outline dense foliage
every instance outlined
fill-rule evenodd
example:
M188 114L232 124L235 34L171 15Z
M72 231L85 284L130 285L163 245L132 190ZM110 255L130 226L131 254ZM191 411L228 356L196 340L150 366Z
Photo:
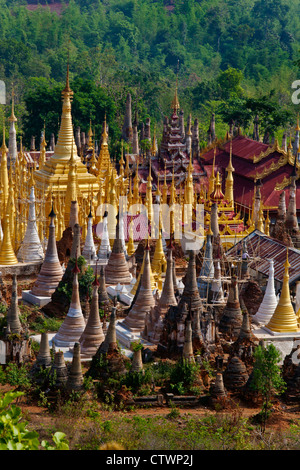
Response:
M108 113L112 142L119 140L127 92L132 92L133 107L138 109L140 120L149 115L160 127L164 116L169 113L177 72L180 102L185 112L199 118L201 137L205 140L211 111L216 113L218 132L223 136L228 125L222 106L229 100L241 100L246 115L251 114L246 128L251 127L253 116L248 110L248 99L268 101L280 116L284 110L283 119L271 119L270 131L273 135L281 128L295 123L295 106L291 101L291 85L298 73L299 25L299 3L295 0L252 0L244 1L206 0L73 0L63 3L61 15L41 5L35 11L29 11L24 0L7 1L0 0L0 79L5 80L7 87L7 103L9 103L13 83L15 89L19 133L23 130L25 143L29 144L31 135L38 135L46 121L46 134L56 133L61 109L60 94L65 78L68 55L70 63L71 85L74 90L74 124L87 131L91 118L98 138L104 113ZM6 116L10 112L7 105Z

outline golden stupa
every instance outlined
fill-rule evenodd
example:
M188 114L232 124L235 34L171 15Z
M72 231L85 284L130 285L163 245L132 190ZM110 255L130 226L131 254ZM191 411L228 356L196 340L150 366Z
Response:
M289 269L290 265L288 259L288 248L287 253L285 264L284 263L285 271L280 298L274 313L266 327L267 328L272 331L282 333L287 333L296 332L300 331L298 327L296 314L295 314L293 306L291 302L289 284Z
M69 65L67 69L66 85L62 93L62 110L61 123L57 142L54 153L48 161L44 162L43 166L36 171L34 175L36 184L36 191L37 197L47 197L47 194L51 191L54 198L59 191L61 197L65 197L68 185L70 167L71 163L76 169L76 179L79 192L82 198L86 198L90 197L90 192L92 185L96 193L99 189L99 184L95 175L88 172L87 168L83 163L77 153L77 147L75 143L71 112L71 104L73 93L69 85ZM70 213L70 207L65 206L65 210L66 214ZM73 155L71 160L72 148L73 150Z

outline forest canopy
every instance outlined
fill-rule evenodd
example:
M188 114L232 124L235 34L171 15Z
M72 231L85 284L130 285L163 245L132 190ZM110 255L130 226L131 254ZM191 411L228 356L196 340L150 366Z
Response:
M299 76L300 4L295 0L172 0L72 0L62 3L59 14L52 7L54 2L17 0L11 1L0 0L0 79L5 81L7 90L7 105L0 110L9 117L12 88L15 96L18 135L23 134L25 143L29 144L31 135L37 135L46 125L46 133L56 132L61 110L61 92L65 80L67 63L69 59L71 86L75 91L72 111L76 125L87 131L91 119L98 137L105 111L110 119L111 139L118 140L120 136L127 92L132 94L133 111L137 109L140 121L151 116L151 123L160 129L165 115L169 115L177 76L179 100L186 116L190 113L199 119L201 140L205 141L211 113L215 112L217 133L223 136L227 130L229 117L242 115L240 124L250 135L255 109L262 109L262 123L265 128L269 126L271 135L278 135L294 126L298 108L291 100L291 85ZM27 3L38 4L35 9L29 9Z

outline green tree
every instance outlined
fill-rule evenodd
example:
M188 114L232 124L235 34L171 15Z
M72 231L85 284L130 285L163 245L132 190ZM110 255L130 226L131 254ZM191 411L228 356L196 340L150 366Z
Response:
M272 408L272 398L277 395L282 393L285 389L286 385L281 375L281 371L278 364L281 358L279 351L276 348L273 343L271 343L265 347L258 346L255 350L254 355L253 380L251 384L252 388L261 394L263 401L262 407L260 415L261 419L261 429L263 433L266 427L266 423Z

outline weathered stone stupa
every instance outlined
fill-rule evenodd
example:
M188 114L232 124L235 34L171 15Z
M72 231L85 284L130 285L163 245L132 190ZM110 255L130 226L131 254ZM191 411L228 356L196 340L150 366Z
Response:
M105 267L105 273L106 283L111 285L124 284L130 284L132 277L131 273L129 271L128 265L125 256L119 232L119 218L117 215L116 234L116 238L115 238L111 254L110 254L107 265Z
M43 368L47 368L51 366L52 361L51 356L49 342L49 337L48 332L43 331L41 334L41 338L39 351L37 355L36 361L36 365Z
M143 331L145 324L146 313L150 311L155 305L155 300L152 292L150 274L150 251L149 244L147 244L145 254L145 261L144 268L141 279L141 284L134 303L123 323L124 325L132 330L139 331Z
M50 369L50 373L49 375L54 381L53 387L56 388L64 388L66 385L68 377L68 372L64 357L64 355L63 351L58 350L60 351L55 352L54 357L54 359L52 365Z
M194 363L195 362L194 353L193 355L192 336L192 331L191 320L187 320L185 328L185 338L183 348L182 356L184 360Z
M242 360L234 355L228 363L223 375L224 384L227 389L231 391L238 391L242 389L246 383L249 377L246 367Z
M97 272L93 284L93 291L91 304L90 309L90 313L84 330L79 340L80 345L81 349L81 356L84 357L92 358L95 354L105 338L102 328L99 312L99 307L98 294L99 282L97 278Z
M99 305L101 306L104 304L108 304L109 302L109 297L106 288L106 283L104 266L102 265L100 268L99 285L98 294Z
M167 262L167 266L165 279L161 295L158 303L160 308L168 308L172 305L177 305L177 301L175 296L173 278L173 271L174 273L173 267L175 263L173 259L172 250L171 246L168 250Z
M11 333L18 334L22 331L22 328L19 316L20 313L18 304L17 285L17 277L15 273L13 276L11 302L10 306L7 312L7 324L9 328Z
M85 322L82 311L80 302L79 293L78 273L80 272L76 261L75 266L73 270L73 283L72 296L70 306L67 314L63 322L58 331L52 340L55 346L62 347L67 347L72 348L76 342L78 342L85 328Z
M30 293L36 296L40 296L51 297L58 285L63 276L63 272L58 256L55 235L55 227L54 220L56 216L52 208L52 210L49 215L50 219L49 232L47 247L45 257L40 271L36 281Z
M243 317L240 305L237 280L237 276L232 276L232 278L228 297L226 305L223 311L223 314L220 320L219 325L219 331L224 334L229 335L232 339L236 339L239 335L242 324Z
M76 391L83 389L83 376L80 357L80 344L76 342L74 345L73 352L73 356L71 365L66 384L66 389L69 391L77 390Z
M212 403L216 403L220 400L225 398L227 394L224 386L223 377L222 373L218 372L220 373L217 373L215 378L216 379L211 382L209 390L210 396Z

